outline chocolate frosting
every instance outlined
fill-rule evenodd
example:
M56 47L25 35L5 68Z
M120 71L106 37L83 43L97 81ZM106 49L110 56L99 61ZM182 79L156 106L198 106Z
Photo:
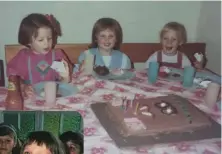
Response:
M96 55L94 55L94 59L93 63L94 67L93 68L94 72L100 76L105 76L109 74L110 73L108 68L105 66L96 66L96 62L95 64L96 60Z
M102 76L104 76L109 74L109 69L107 67L103 66L97 66L96 68L95 66L93 70L99 75Z
M155 136L159 134L165 133L176 132L192 132L198 129L211 126L211 123L208 116L201 111L193 105L186 99L179 96L173 95L169 95L167 96L163 96L154 98L146 99L135 100L132 106L128 105L125 110L119 105L114 107L111 102L108 104L106 109L110 119L116 123L117 130L124 136ZM145 128L137 129L129 128L124 120L128 118L136 118L141 121ZM175 114L167 114L163 113L162 109L166 109L166 108L160 108L155 104L163 101L168 102L173 109ZM139 103L139 107L135 116L136 104ZM141 113L144 112L152 114L150 115L145 115ZM143 110L139 109L144 106L148 107Z

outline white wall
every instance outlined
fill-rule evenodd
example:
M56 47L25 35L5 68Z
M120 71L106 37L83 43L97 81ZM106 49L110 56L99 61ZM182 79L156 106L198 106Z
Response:
M197 27L197 40L199 41L206 42L207 46L206 45L207 56L208 60L207 67L221 75L221 3L220 1L216 1L212 2L205 1L201 3L200 15Z

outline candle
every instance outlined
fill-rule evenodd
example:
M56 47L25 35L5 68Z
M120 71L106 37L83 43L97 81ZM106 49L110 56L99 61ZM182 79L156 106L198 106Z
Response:
M152 117L154 115L150 112L142 112L142 114L148 116Z
M137 114L139 106L139 103L137 101L135 113Z
M125 100L125 112L128 108L128 100Z
M136 96L135 94L133 98L131 101L131 108L133 108L133 103L135 99L135 95Z
M122 108L124 111L124 98L122 98Z
M144 106L139 109L141 110L145 110L149 108L146 106Z

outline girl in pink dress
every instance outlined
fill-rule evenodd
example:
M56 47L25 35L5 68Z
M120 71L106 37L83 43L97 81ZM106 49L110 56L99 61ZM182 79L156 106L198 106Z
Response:
M59 28L58 23L54 17L52 16L33 13L25 17L21 22L19 29L18 38L18 42L22 45L26 47L20 50L18 54L7 64L7 73L8 77L15 75L20 77L24 82L25 84L32 85L44 81L58 81L71 82L71 76L73 68L70 62L64 52L60 49L54 49L57 42L57 37L61 35L60 26ZM66 73L57 72L50 67L53 61L63 61L64 65L66 69ZM26 91L33 93L32 86L26 86Z

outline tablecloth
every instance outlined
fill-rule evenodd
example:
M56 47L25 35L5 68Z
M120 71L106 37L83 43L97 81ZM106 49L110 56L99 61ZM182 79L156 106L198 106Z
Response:
M212 139L189 142L183 142L171 144L166 144L150 146L123 148L118 148L100 123L91 109L90 104L98 102L108 102L116 98L125 96L130 98L135 96L135 99L152 97L170 94L171 93L183 96L190 100L191 103L210 115L213 119L219 123L221 123L221 112L216 107L212 110L208 109L204 103L203 98L207 89L188 88L190 89L183 88L179 81L170 81L159 79L154 85L147 83L147 77L146 70L138 71L133 71L137 76L131 79L132 80L116 81L100 80L96 79L91 76L81 76L80 73L74 73L73 76L72 84L76 85L80 90L78 94L71 96L60 98L57 99L57 105L53 108L48 108L44 107L44 100L36 100L33 102L25 101L25 110L29 110L68 111L77 111L84 117L84 153L87 154L217 154L221 153L221 139ZM7 93L7 89L2 87L0 90L0 109L5 111L4 104L5 98Z

